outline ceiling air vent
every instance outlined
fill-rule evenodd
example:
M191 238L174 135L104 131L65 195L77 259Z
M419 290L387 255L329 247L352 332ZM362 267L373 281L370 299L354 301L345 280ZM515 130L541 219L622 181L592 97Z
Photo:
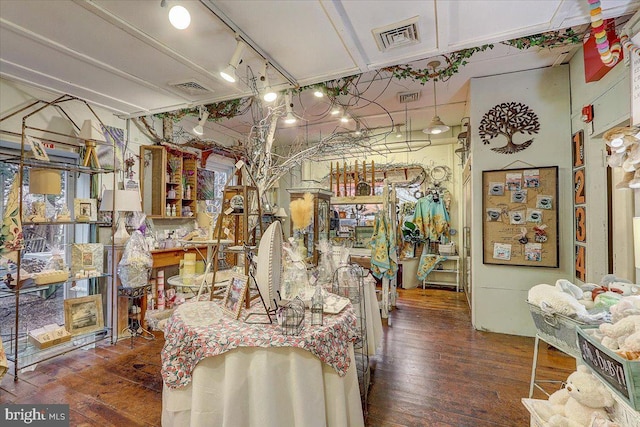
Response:
M205 95L213 93L212 90L204 86L196 80L187 80L185 81L170 83L169 82L169 86L175 88L184 93L188 95L193 96Z
M412 91L410 92L401 92L397 93L399 103L409 103L417 101L420 99L420 91Z
M418 27L417 23L419 17L415 16L401 22L374 29L372 31L378 47L382 52L392 49L401 47L420 42Z

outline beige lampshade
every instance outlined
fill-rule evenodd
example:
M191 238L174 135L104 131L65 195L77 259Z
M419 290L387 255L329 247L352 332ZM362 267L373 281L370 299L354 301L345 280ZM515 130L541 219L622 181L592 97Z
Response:
M33 194L40 194L61 195L61 176L60 171L47 169L39 169L35 168L30 170L29 187L29 192Z
M81 139L85 140L106 141L103 133L99 122L92 120L84 120L79 136Z
M282 207L280 207L274 215L275 217L280 218L287 218L288 216L284 208Z
M102 200L100 206L100 211L115 211L120 212L124 211L131 212L138 212L142 211L139 193L137 190L115 190L115 209L114 206L114 190L103 190Z

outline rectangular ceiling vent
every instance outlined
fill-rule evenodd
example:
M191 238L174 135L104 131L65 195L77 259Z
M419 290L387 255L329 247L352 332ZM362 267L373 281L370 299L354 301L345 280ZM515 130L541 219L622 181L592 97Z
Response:
M212 90L204 86L196 80L187 80L168 84L170 86L188 95L192 96L196 96L212 94L213 92Z
M379 28L373 29L372 32L379 50L385 51L421 42L418 29L418 16L404 20L404 21Z
M419 90L417 91L405 92L401 92L397 93L399 103L409 103L414 102L419 100L421 92Z

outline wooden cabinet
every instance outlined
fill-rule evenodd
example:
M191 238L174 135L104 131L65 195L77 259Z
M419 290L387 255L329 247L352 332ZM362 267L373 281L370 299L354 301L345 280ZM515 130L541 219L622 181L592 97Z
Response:
M300 237L306 250L306 258L310 264L317 265L319 255L317 246L320 241L329 239L330 221L330 210L331 192L323 189L289 189L290 197L290 201L303 198L305 193L311 193L314 197L313 216L310 224L305 231ZM293 236L293 223L291 226L291 233Z
M198 160L195 155L174 150L170 150L162 145L140 146L141 161L140 165L141 191L143 211L151 218L176 218L195 217L197 210L196 196L197 192L197 178Z

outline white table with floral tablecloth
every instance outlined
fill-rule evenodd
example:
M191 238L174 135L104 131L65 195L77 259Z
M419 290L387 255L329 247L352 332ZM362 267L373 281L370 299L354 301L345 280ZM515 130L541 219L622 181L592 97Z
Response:
M310 326L308 311L304 328L299 335L283 335L280 326L248 324L242 321L246 313L242 312L239 321L226 316L216 302L206 301L181 305L169 319L165 327L165 345L162 351L162 374L164 382L162 421L163 426L279 427L284 426L364 426L352 341L356 340L356 317L350 304L337 315L325 315L323 326Z

